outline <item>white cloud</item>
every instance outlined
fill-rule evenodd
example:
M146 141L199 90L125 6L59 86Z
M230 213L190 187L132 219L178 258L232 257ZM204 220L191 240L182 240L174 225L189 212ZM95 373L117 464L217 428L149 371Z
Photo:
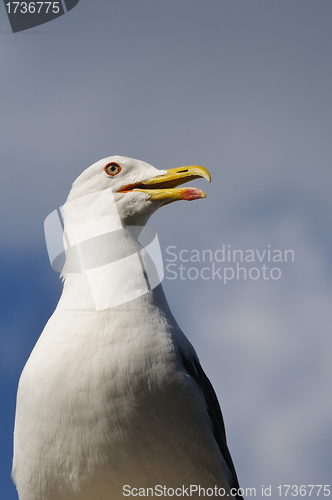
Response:
M253 220L241 235L226 225L226 233L235 235L233 248L249 248L248 239L255 241L260 249L273 241L278 248L295 248L295 262L284 264L282 278L278 281L235 281L230 283L174 281L166 283L172 306L176 303L181 325L194 344L205 368L212 380L223 408L230 444L243 486L266 484L303 484L327 481L328 457L317 449L313 452L313 443L331 441L332 406L330 396L332 373L330 357L332 351L331 324L332 279L325 271L329 267L328 252L324 240L313 240L311 223L316 228L317 220L308 221L304 213L292 211L287 218L283 212L274 212L260 220ZM201 245L209 246L205 240Z

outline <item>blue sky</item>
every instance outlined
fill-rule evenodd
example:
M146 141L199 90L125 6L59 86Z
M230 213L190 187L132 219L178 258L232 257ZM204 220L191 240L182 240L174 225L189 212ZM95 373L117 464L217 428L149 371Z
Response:
M332 465L331 341L332 299L331 253L332 115L332 7L329 1L298 0L271 2L260 0L192 0L91 2L82 0L71 12L48 24L13 35L4 11L0 21L1 95L1 339L1 499L18 499L10 477L15 396L19 375L61 292L60 278L49 266L43 232L43 222L47 215L64 202L74 179L87 167L103 157L118 154L141 159L161 169L200 163L212 174L211 186L197 180L195 184L207 192L207 199L191 203L177 203L163 208L149 222L157 231L165 259L167 246L176 246L176 252L210 249L213 253L225 245L233 249L294 249L295 261L277 264L282 273L279 280L233 279L226 283L218 279L164 279L164 289L175 317L195 347L219 397L225 419L229 444L242 486L259 488L263 485L298 484L329 484ZM178 256L177 264L202 270L203 263L181 262ZM262 263L246 263L248 271Z

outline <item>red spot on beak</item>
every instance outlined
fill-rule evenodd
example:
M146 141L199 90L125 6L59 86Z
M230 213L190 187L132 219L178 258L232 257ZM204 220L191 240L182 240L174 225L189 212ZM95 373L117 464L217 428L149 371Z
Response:
M182 194L182 199L185 200L190 201L192 200L201 198L202 193L201 190L194 188L184 188Z

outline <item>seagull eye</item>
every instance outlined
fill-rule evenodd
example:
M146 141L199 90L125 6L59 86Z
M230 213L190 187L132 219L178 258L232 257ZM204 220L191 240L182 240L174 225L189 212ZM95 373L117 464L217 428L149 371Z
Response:
M103 168L108 175L113 176L117 175L121 170L121 169L120 165L114 162L112 162L108 164Z

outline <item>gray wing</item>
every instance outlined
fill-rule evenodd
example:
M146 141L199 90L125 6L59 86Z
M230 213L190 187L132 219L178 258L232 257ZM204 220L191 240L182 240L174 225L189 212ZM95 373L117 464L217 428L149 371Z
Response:
M181 353L182 361L182 365L187 372L196 382L202 391L206 401L208 413L213 425L213 432L221 453L231 473L231 481L229 481L229 487L239 489L239 484L234 466L227 444L224 423L222 414L218 400L212 385L201 366L199 360L196 358L188 359ZM239 500L243 500L242 495L237 495L233 497Z

